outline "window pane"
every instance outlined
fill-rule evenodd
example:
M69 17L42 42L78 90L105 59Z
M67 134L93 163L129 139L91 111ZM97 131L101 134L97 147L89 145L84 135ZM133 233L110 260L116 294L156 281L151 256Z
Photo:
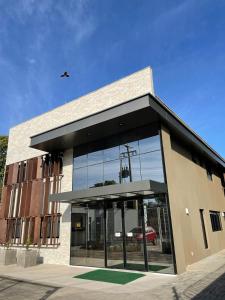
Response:
M74 190L86 189L87 187L87 167L83 168L77 169L74 170L73 187Z
M101 163L103 162L103 150L98 151L94 152L88 154L88 165L91 165Z
M116 147L115 147L107 149L104 150L104 161L115 160L115 159L119 159L119 146L118 146Z
M139 143L140 153L144 153L156 150L160 150L160 138L158 134L157 136L155 136L143 139L139 141Z
M78 168L82 167L87 166L87 155L84 155L76 157L74 159L74 168Z
M88 187L93 187L102 186L103 184L103 165L101 164L96 164L98 165L88 166Z
M214 211L210 211L210 216L212 228L212 231L221 231L222 229L221 221L220 216L220 212Z
M105 162L104 165L104 184L108 184L106 185L112 184L119 183L119 178L120 166L120 162L119 160L115 160L113 161Z
M148 154L143 154L140 156L141 160L141 170L142 180L149 180L149 179L157 181L162 182L164 181L163 170L162 164L161 153L160 151L154 151L156 152L146 153Z
M137 155L139 152L138 141L134 141L134 142L125 143L120 146L120 153L125 153L123 154L127 156L127 147L125 147L125 145L129 145L129 151L133 152L134 151L135 151ZM131 154L132 156L132 153Z
M137 156L132 156L130 159L131 165L131 169L132 181L140 181L141 179L140 161L139 155L135 155ZM128 167L128 171L129 169L129 163L128 158L124 158L126 159L122 159L122 166L124 167ZM123 182L129 182L130 180L130 176L127 176L129 177L123 179Z

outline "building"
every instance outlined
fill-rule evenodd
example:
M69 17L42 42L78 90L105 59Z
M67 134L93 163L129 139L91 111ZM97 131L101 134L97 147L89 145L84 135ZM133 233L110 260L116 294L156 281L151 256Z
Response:
M207 256L219 251L225 247L225 183L224 179L225 161L165 105L154 93L151 69L149 67L37 117L10 129L5 177L0 210L0 238L1 244L9 242L15 247L23 247L27 242L40 249L40 259L45 263L67 264L115 268L146 270L168 273L180 273L186 270L187 266Z

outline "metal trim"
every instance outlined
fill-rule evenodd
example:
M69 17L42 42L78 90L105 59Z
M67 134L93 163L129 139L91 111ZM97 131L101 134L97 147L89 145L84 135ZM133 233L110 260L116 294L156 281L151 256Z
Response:
M129 183L119 184L107 186L92 188L87 189L78 191L73 191L56 194L49 195L49 201L70 202L86 200L93 197L100 198L113 198L113 196L119 196L115 198L119 199L121 194L131 193L135 193L146 191L151 191L155 193L167 193L167 188L166 184L150 180L151 181L145 180L146 181L131 182Z

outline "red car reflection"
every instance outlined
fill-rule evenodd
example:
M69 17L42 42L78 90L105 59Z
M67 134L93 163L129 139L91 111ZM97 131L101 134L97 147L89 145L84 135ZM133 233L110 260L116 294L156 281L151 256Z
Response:
M152 242L154 246L156 244L156 240L157 236L156 231L150 226L149 226L145 228L145 234L146 242ZM143 240L143 236L142 227L136 227L130 231L130 235L128 232L128 236L131 235L138 241L142 241Z

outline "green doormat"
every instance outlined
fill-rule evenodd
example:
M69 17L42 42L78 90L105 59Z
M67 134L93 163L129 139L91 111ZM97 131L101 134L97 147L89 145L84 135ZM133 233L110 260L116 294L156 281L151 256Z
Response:
M145 266L142 264L137 264L129 263L126 265L126 269L130 270L145 271ZM150 272L157 272L166 268L168 268L168 266L158 265L149 265L148 267ZM122 264L117 264L119 265L115 265L110 268L119 269L124 269L124 265Z
M111 283L120 284L126 284L139 278L145 276L144 274L127 272L112 271L108 270L103 270L99 269L97 270L96 270L89 272L76 276L73 277L76 278L77 278L89 280L99 281Z

